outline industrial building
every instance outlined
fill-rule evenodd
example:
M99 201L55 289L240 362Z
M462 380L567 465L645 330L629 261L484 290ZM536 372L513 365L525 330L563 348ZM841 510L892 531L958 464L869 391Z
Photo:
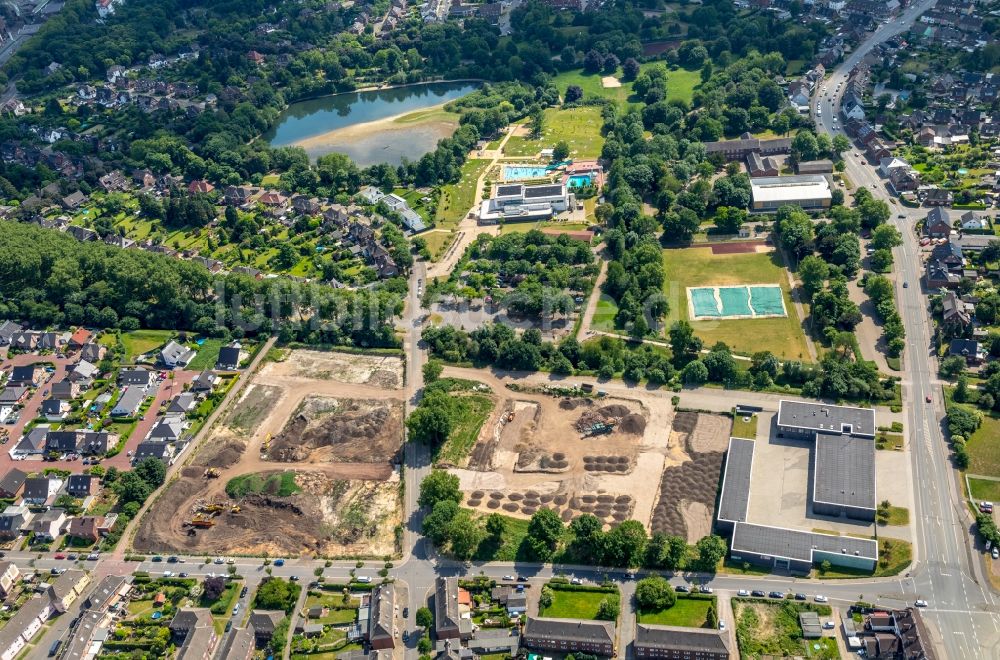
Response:
M557 213L572 209L575 204L575 197L563 183L534 185L526 185L518 183L496 185L491 198L481 202L478 220L480 224L496 224L500 222L531 222L548 219Z
M775 420L776 436L811 444L812 468L809 501L814 514L871 521L876 518L876 485L874 436L876 431L874 410L805 402L782 400ZM731 536L731 558L735 561L743 561L798 573L808 573L814 564L827 561L834 565L865 570L874 570L878 557L877 540L756 524L748 519L755 440L732 437L727 452L717 518L718 530Z
M832 194L829 181L824 175L800 175L796 176L751 178L751 212L772 212L785 205L795 205L807 210L829 209L832 202Z

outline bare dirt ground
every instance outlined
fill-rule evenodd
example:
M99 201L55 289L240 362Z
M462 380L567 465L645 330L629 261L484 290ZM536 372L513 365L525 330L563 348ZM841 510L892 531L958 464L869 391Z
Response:
M144 517L133 545L138 550L240 554L299 554L328 556L383 555L395 553L393 528L402 520L399 502L399 473L392 463L401 448L403 403L401 364L398 359L312 351L292 351L285 361L266 365L196 454ZM267 477L291 471L296 492L287 496L257 492L233 501L226 493L225 486L233 478L251 474ZM194 529L189 522L210 517L211 527ZM219 512L205 513L204 505L220 504ZM208 467L218 470L217 478L205 477ZM268 453L261 453L267 441L271 442Z
M660 479L659 493L650 524L652 531L684 537L690 544L710 532L715 501L731 424L728 418L717 415L682 412L675 415L671 429L671 447L684 452L687 459L665 468Z
M617 78L613 76L606 76L601 78L602 88L621 88L621 81Z
M403 402L392 402L308 396L285 426L272 440L267 456L271 460L282 462L391 462L398 458L403 421Z
M585 512L597 514L608 526L633 517L648 525L655 489L646 496L635 487L638 478L652 484L659 480L669 436L655 423L670 416L669 400L612 397L596 399L552 396L541 391L513 392L495 383L486 371L479 380L490 386L500 402L483 426L466 469L453 469L466 493L465 505L483 512L499 511L517 517L529 517L541 507L553 508L567 521Z

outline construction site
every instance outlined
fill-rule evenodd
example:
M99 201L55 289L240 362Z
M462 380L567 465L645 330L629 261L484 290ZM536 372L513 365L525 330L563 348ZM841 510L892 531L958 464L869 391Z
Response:
M594 513L608 528L626 519L640 520L651 532L660 531L684 537L692 542L711 532L716 494L731 422L726 416L698 413L675 412L669 398L640 388L621 395L605 395L591 387L516 386L515 391L487 371L447 367L444 374L481 381L497 395L499 403L484 425L465 465L448 470L458 476L465 496L463 504L484 514L494 512L525 519L542 508L554 509L567 523L582 513Z
M224 414L142 519L132 546L138 551L181 552L258 555L355 556L395 555L395 529L401 522L399 454L403 438L402 362L398 358L293 350L259 370L231 408Z

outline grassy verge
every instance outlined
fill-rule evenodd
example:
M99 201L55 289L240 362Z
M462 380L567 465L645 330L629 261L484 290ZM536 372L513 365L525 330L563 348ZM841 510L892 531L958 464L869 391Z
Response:
M675 604L671 607L663 610L651 612L641 611L637 614L639 623L700 628L708 627L707 620L709 608L716 604L716 597L703 595L678 595Z
M475 444L483 424L493 409L495 403L491 397L480 394L468 394L455 398L461 409L457 417L456 425L445 442L440 448L437 454L437 460L457 465L462 464Z
M975 500L996 501L1000 501L1000 481L974 478L970 477L968 480L970 489L970 497Z
M602 591L567 591L554 589L552 604L548 607L539 607L539 616L554 618L560 618L596 620L599 608L602 601L611 595Z
M757 415L753 415L748 421L744 421L744 416L740 415L736 415L733 420L731 436L736 437L750 439L756 439L757 422L758 420Z

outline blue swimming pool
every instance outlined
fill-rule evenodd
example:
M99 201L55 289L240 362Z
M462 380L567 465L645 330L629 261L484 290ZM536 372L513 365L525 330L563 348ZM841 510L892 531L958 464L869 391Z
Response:
M588 186L592 184L592 177L589 175L574 175L569 177L568 184L569 187L581 187Z
M520 166L508 165L504 167L504 176L505 180L509 181L526 180L544 178L548 173L547 167L538 166Z

